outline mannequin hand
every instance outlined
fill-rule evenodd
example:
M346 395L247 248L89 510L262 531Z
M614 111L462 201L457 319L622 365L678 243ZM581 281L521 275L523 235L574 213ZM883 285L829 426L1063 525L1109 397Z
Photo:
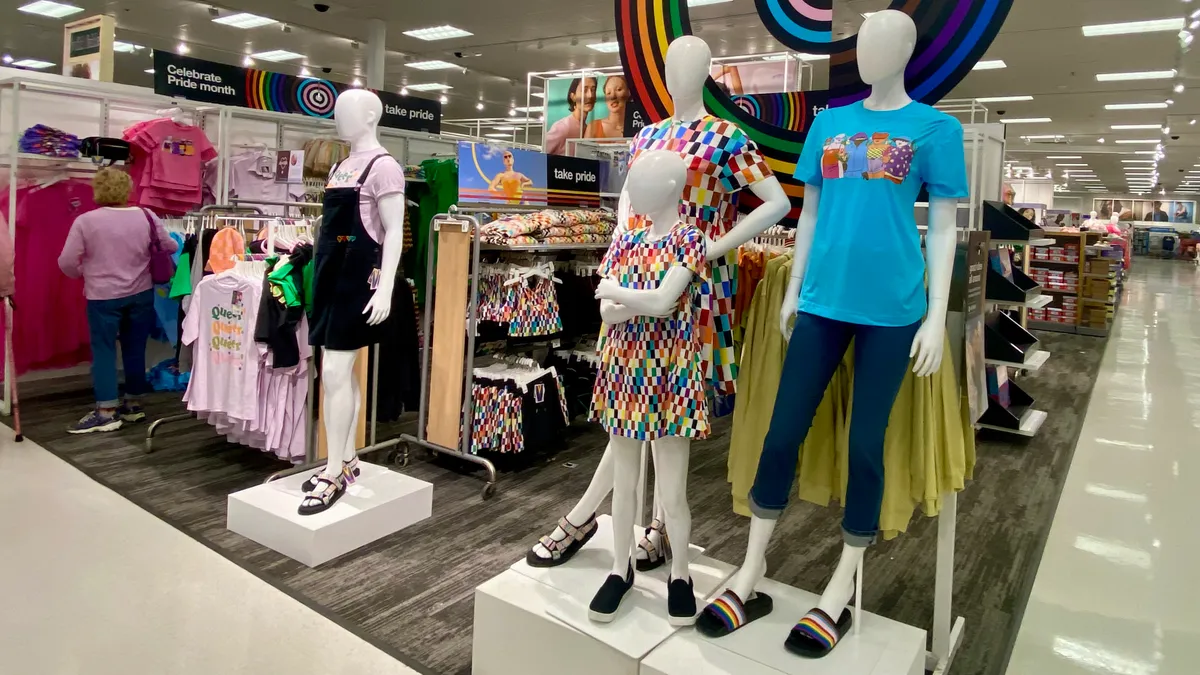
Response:
M619 304L624 296L625 289L615 280L608 278L604 278L599 282L594 298L601 300L608 300Z
M635 314L630 308L625 305L609 301L601 303L600 311L602 319L605 324L614 325L626 322L633 318Z
M940 323L933 321L926 320L917 331L910 352L910 358L915 358L913 372L920 377L928 377L939 370L943 356L944 344L944 321Z
M792 277L789 282L783 301L780 312L780 329L782 334L786 340L790 340L793 330L792 320L798 312L798 302L800 289L802 284L802 280L794 277Z
M363 310L363 314L367 316L367 325L374 326L382 323L390 316L392 289L380 286L373 294L367 305Z

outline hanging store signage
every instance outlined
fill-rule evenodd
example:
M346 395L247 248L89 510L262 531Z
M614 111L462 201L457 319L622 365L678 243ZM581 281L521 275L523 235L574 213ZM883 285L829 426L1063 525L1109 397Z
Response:
M952 353L955 359L958 382L963 383L962 394L967 400L971 424L978 421L988 407L987 378L985 358L986 308L986 284L990 236L988 232L970 231L965 242L960 240L957 245L950 292L949 315L947 323Z
M557 155L548 155L547 162L548 201L552 206L589 206L598 207L600 203L600 165L599 160Z
M201 102L296 114L332 119L337 95L353 87L348 85L315 78L303 78L277 73L196 59L156 50L154 54L155 74L155 92L161 95L184 98ZM441 105L438 101L411 96L404 96L384 91L375 91L383 103L383 114L379 124L383 127L440 134Z
M552 155L534 151L486 143L458 141L459 197L462 202L526 205L548 204L553 206L596 207L600 205L600 187L601 173L599 160Z
M111 16L95 16L65 24L64 29L63 76L109 82L113 81L113 51L115 32L115 22Z

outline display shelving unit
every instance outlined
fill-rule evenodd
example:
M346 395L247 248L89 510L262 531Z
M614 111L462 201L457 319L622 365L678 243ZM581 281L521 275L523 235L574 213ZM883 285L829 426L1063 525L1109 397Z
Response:
M1102 243L1103 234L1096 232L1068 232L1048 231L1046 235L1055 242L1054 246L1029 261L1030 269L1047 279L1063 274L1064 284L1053 291L1058 295L1060 306L1047 308L1045 314L1038 314L1030 324L1034 329L1101 337L1108 336L1119 303L1123 273L1123 258L1111 257L1108 253L1117 249ZM1065 283L1069 279L1075 283Z

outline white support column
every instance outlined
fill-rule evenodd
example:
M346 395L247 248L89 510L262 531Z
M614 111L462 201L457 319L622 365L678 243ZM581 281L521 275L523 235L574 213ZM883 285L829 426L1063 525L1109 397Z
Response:
M366 63L367 87L373 89L382 89L384 85L384 80L386 45L386 23L380 19L368 19L367 65Z

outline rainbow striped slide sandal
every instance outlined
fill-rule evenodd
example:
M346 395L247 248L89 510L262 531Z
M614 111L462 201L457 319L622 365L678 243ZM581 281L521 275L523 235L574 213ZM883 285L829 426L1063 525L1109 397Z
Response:
M711 638L719 638L731 633L760 618L767 616L773 609L773 600L768 594L756 592L747 602L743 602L736 593L728 589L706 607L696 622L696 628L702 634Z
M801 620L791 631L784 647L789 651L800 656L811 658L820 658L829 654L851 627L853 623L852 615L849 608L844 609L836 624L827 613L817 607L804 616Z

